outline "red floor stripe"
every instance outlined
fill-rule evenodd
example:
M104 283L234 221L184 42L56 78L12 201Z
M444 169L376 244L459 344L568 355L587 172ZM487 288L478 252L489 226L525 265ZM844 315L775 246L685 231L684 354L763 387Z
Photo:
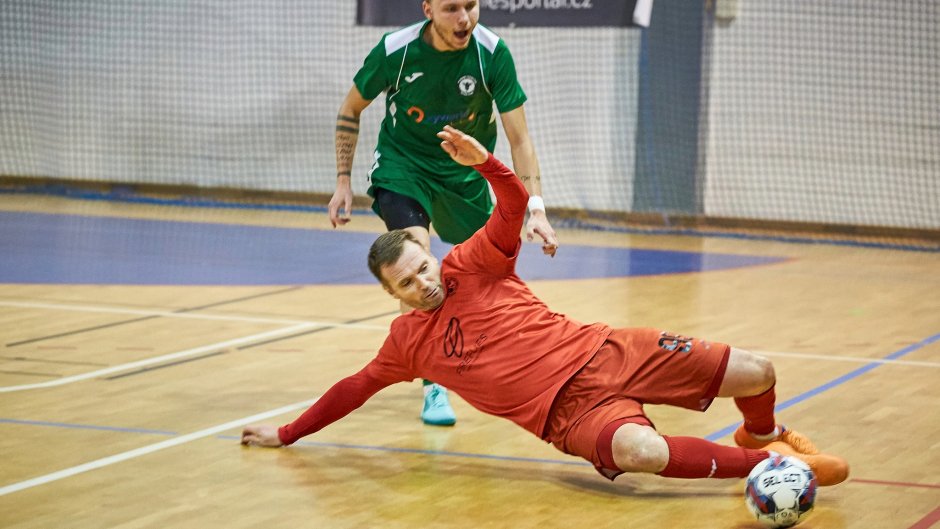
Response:
M902 482L888 481L872 480L851 478L850 481L854 483L870 484L894 486L905 487L940 489L940 484L930 484L914 483Z
M932 512L909 528L910 529L928 529L939 521L940 521L940 506Z

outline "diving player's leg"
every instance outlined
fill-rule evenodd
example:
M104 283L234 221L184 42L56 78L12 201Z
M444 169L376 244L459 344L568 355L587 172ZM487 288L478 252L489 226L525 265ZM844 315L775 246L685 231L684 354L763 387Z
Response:
M744 421L734 434L735 443L739 446L747 448L761 448L771 442L780 441L789 445L800 454L818 454L819 451L809 438L776 422L774 415L774 409L776 401L775 388L776 379L773 365L768 359L741 349L732 347L730 353L728 364L718 395L722 397L732 397L743 416Z
M776 383L772 365L760 357L718 342L711 342L652 329L615 329L598 352L560 392L553 407L547 437L562 451L589 459L602 475L611 479L623 472L651 473L674 478L742 478L771 452L798 457L815 471L821 485L833 485L844 481L848 474L848 464L837 456L801 453L783 441L767 441L757 447L724 446L702 438L660 434L644 413L642 404L664 404L704 412L716 397L748 398L763 395ZM744 413L747 422L769 430L774 430L773 402L765 396Z

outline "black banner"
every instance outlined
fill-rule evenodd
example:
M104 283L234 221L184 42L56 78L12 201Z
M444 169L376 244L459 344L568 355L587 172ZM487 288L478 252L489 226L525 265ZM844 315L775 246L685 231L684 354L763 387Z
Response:
M480 0L480 22L491 27L627 27L648 25L652 0ZM372 26L403 26L425 19L420 0L358 0L357 15L357 24Z

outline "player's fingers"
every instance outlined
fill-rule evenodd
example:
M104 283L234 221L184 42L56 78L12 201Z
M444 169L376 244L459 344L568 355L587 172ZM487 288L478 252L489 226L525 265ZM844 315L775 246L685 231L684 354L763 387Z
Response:
M545 243L551 244L557 246L557 238L554 230L549 227L544 227L540 226L533 229L542 238Z
M244 445L249 445L252 441L256 440L256 436L254 434L249 428L245 428L242 433L241 442Z
M336 227L338 218L338 204L331 201L328 206L328 213L329 219L331 223L334 228Z
M547 230L543 227L538 225L533 225L529 230L530 235L533 233L538 235L545 243L554 243L553 238L554 234Z
M536 228L533 230L543 239L543 244L542 248L544 254L554 257L557 250L558 244L557 237L552 229Z

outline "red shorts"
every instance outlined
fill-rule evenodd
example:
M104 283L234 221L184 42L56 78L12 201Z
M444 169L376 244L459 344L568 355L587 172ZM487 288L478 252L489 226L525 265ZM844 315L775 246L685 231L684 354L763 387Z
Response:
M665 404L704 412L717 395L727 364L730 349L728 345L675 335L655 329L615 329L590 361L566 383L557 395L550 412L544 438L563 452L582 457L598 467L602 466L596 445L598 437L605 426L620 418L645 417L642 404Z

